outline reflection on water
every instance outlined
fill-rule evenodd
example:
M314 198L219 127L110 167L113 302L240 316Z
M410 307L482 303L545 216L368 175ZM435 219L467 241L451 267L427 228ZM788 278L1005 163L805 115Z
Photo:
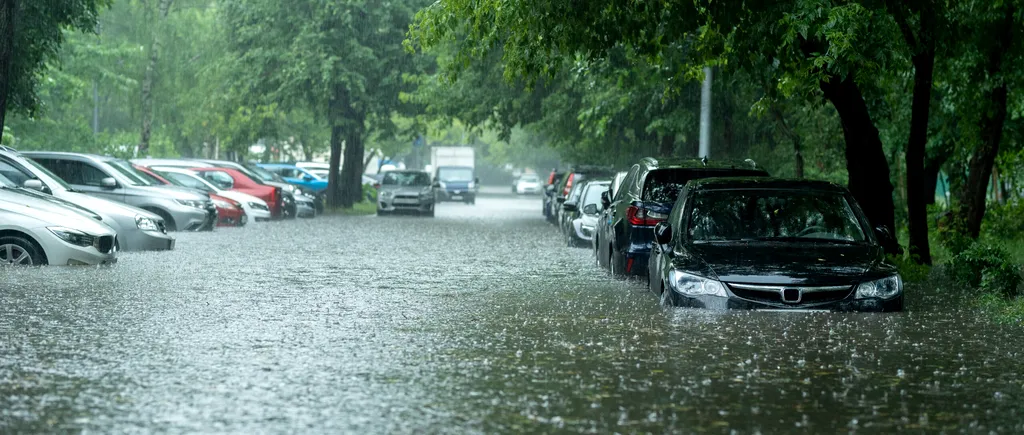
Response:
M565 248L539 214L538 199L481 198L475 206L443 203L436 219L359 217L263 224L241 229L181 235L176 252L125 254L115 268L0 270L0 431L250 431L387 432L689 431L730 428L750 432L922 429L932 431L1021 432L1021 328L991 325L919 288L908 288L908 312L894 315L663 310L639 283L609 279L597 270L587 250Z

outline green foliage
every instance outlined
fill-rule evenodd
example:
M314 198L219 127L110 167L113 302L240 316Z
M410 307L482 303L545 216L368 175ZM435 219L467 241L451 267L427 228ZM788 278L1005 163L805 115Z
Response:
M931 270L930 266L920 264L906 254L902 255L889 255L887 259L898 268L900 275L905 282L912 283L918 283L925 282L929 278Z
M1001 248L984 243L976 243L953 257L946 268L947 273L954 283L969 290L979 288L986 292L1009 298L1019 296L1019 285L1021 281L1019 266L1012 263L1006 251Z
M373 204L375 199L377 198L377 190L373 185L362 184L362 193L360 202L364 202L368 203ZM372 197L374 200L369 200Z
M983 222L982 230L985 234L999 239L1008 240L1015 238L1024 233L1024 206L1016 202L1002 204L990 204L987 209L985 219Z

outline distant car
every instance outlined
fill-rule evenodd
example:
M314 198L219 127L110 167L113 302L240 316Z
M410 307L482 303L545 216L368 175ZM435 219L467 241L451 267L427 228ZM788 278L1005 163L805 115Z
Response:
M895 266L887 262L880 240L890 240L891 232L882 228L873 230L854 198L845 188L828 182L802 180L718 178L690 181L680 194L668 219L655 227L656 241L649 267L651 288L665 305L710 308L772 309L779 310L804 309L844 311L901 311L903 307L903 282Z
M215 227L217 220L216 209L209 196L189 189L177 189L154 185L148 180L138 175L138 171L129 162L111 157L75 153L55 152L26 152L21 154L32 159L69 184L77 191L100 198L125 203L151 212L163 218L168 231L209 231Z
M191 170L201 177L207 180L219 189L238 191L258 198L265 202L269 208L272 217L280 217L284 212L282 190L278 187L255 183L251 179L235 169L219 167L215 168L192 168Z
M524 174L517 179L514 186L514 192L518 194L537 194L541 192L541 186L539 178L534 174Z
M652 227L666 219L682 188L689 180L714 177L739 177L768 176L767 172L748 162L738 163L690 159L656 159L648 157L642 159L630 169L615 197L611 199L605 219L599 222L597 236L599 240L597 259L599 265L610 270L613 275L634 275L645 276L653 237Z
M611 181L603 180L591 180L584 183L578 198L574 201L563 203L563 209L567 216L564 234L568 246L590 246L598 219L602 193L607 191Z
M276 163L268 163L264 164L256 164L261 168L277 174L283 178L286 182L305 188L314 193L320 193L326 190L328 186L328 180L318 177L307 170L293 165Z
M450 166L441 166L434 169L435 173L434 180L437 186L436 195L436 202L448 201L463 202L467 204L475 204L476 195L478 189L479 179L475 177L474 167Z
M377 203L377 215L385 215L401 211L409 211L424 215L433 217L435 204L434 191L429 174L425 171L403 170L385 172L379 185Z
M299 186L288 183L279 175L262 168L254 164L242 164L231 162L208 161L215 166L235 169L261 183L282 188L284 195L285 216L289 218L299 217L310 218L323 211L325 202L324 193L316 194Z
M552 193L553 196L551 201L550 222L560 226L562 205L571 191L574 185L581 183L591 177L610 178L615 172L603 167L578 166L565 173L565 174L558 182Z
M117 234L112 228L87 214L32 194L0 175L0 265L22 266L59 265L88 265L111 264L117 262Z
M110 201L79 193L61 179L31 159L24 157L12 148L0 146L0 174L5 176L11 181L23 187L36 190L58 199L86 209L100 216L103 222L116 231L120 250L127 251L154 250L165 250L174 248L175 239L167 233L164 220L160 216L139 208L118 202Z
M552 170L543 188L542 207L542 214L548 222L553 222L557 216L552 215L553 208L552 203L556 201L556 187L566 174L563 172L556 170Z
M220 194L220 190L208 188L205 184L183 183L177 178L167 176L168 174L138 165L134 165L141 173L151 178L156 182L166 185L182 187L191 189L208 194L216 207L218 212L218 222L217 226L224 227L233 226L231 227L245 226L250 218L242 204L230 198Z
M184 186L208 192L211 196L215 195L226 198L238 203L250 220L258 221L266 221L272 219L270 208L264 200L240 191L234 190L222 189L205 178L198 175L194 170L181 168L156 166L150 169L162 177Z

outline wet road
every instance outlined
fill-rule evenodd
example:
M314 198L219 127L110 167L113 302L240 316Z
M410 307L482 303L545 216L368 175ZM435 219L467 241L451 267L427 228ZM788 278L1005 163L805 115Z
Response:
M333 217L180 235L176 252L124 254L115 267L92 269L53 268L0 271L0 431L233 432L432 433L594 431L641 432L740 431L833 433L908 430L1015 433L1024 432L1024 340L1021 328L993 325L916 287L908 287L908 312L894 315L709 312L682 309L664 310L639 283L609 279L598 270L588 250L567 248L540 216L538 198L481 197L475 206L442 203L435 219L408 217Z

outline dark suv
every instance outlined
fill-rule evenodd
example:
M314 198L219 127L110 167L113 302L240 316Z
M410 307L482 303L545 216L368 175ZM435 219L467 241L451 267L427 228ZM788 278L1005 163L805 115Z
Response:
M710 161L706 159L655 159L647 156L629 170L614 198L604 197L607 211L604 218L598 224L594 242L597 249L598 264L602 267L611 269L612 275L645 275L653 237L653 226L666 219L682 188L689 180L713 177L734 177L769 176L766 171L759 168L750 160L740 163Z

